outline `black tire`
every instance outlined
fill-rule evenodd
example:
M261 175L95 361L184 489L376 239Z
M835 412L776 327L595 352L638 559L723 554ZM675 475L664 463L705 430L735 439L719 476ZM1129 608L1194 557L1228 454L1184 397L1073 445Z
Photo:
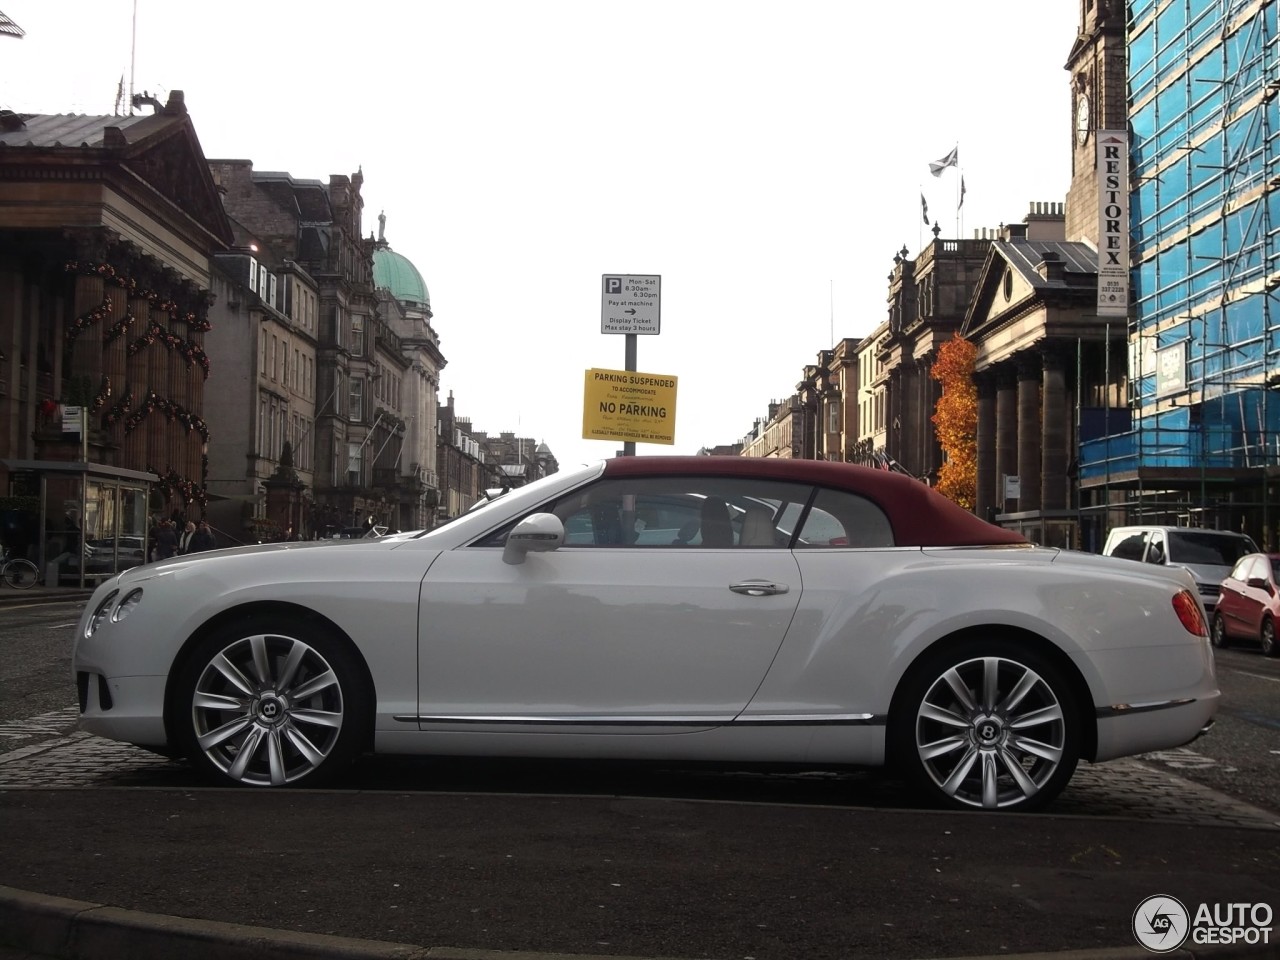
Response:
M224 626L196 644L175 677L172 724L182 752L210 779L220 785L251 786L319 786L341 772L368 745L373 715L373 697L364 668L348 641L326 626L301 618L260 617Z
M19 589L25 589L33 586L39 581L39 574L37 566L33 563L24 559L14 559L3 564L3 579L8 586Z
M1280 656L1280 647L1277 643L1275 623L1271 616L1265 616L1262 622L1260 632L1260 641L1262 653L1268 657Z
M895 697L888 734L891 760L930 804L955 809L1037 810L1052 801L1069 782L1079 759L1083 715L1072 687L1056 663L1020 642L994 639L967 641L920 662L906 675Z
M1230 645L1230 641L1227 635L1225 625L1225 621L1221 614L1215 612L1211 625L1211 643L1215 648L1224 649Z

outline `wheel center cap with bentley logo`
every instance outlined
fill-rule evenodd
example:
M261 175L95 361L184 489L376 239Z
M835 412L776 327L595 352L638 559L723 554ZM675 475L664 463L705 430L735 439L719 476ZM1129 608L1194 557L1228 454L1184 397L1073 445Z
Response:
M979 716L974 722L974 732L978 745L987 747L996 745L1003 737L1005 728L1004 723L1000 718L993 716Z
M258 702L256 710L257 716L266 723L272 724L280 722L286 715L285 705L282 700L274 696L264 696Z

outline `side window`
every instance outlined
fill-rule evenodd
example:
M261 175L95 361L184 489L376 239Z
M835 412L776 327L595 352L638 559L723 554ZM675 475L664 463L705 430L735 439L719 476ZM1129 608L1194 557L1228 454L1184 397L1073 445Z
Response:
M894 546L892 529L886 515L876 504L858 495L846 492L820 489L811 508L805 516L795 544L796 548L851 547L873 548Z
M791 538L790 529L782 525L783 516L798 517L813 490L805 485L745 479L693 476L679 477L605 479L570 494L541 509L559 516L566 529L565 547L706 548L786 548ZM482 546L498 546L505 540L505 530L482 540Z
M1254 557L1251 562L1248 572L1248 577L1267 580L1269 572L1269 564L1265 557Z
M1246 557L1237 562L1234 566L1229 576L1242 582L1248 579L1249 576L1253 575L1251 570L1252 558Z
M1115 545L1110 555L1117 558L1139 561L1143 558L1146 532L1138 532L1126 536Z

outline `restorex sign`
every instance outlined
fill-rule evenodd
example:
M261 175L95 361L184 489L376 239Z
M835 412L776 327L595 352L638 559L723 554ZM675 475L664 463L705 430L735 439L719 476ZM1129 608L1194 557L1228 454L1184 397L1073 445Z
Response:
M584 388L583 439L666 444L674 444L677 378L633 371L592 368L586 371Z
M1100 130L1096 136L1099 207L1098 279L1097 288L1097 316L1127 317L1129 307L1130 266L1129 261L1129 236L1130 224L1128 188L1129 170L1128 135L1124 130Z

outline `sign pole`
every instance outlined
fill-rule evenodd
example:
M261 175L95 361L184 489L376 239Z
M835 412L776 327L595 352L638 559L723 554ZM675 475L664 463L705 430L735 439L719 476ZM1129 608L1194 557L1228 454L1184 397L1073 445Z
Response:
M637 372L637 347L638 343L636 334L626 334L625 339L625 348L624 369L628 372ZM636 452L636 443L632 441L624 441L622 456L634 456Z

